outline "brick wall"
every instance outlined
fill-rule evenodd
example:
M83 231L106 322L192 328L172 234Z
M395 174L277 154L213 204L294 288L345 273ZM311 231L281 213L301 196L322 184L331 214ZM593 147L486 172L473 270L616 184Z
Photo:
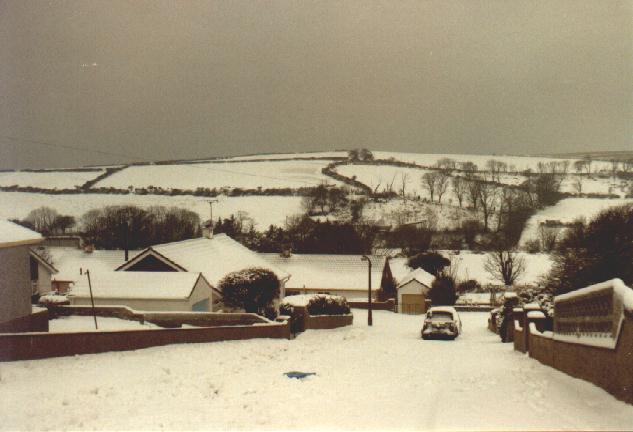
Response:
M132 350L165 345L187 343L198 343L259 338L290 338L290 327L288 322L263 325L201 328L136 330L91 332L0 334L0 361L7 361L69 356L80 354L90 354L103 352Z
M305 327L307 329L332 329L347 326L353 324L353 317L352 313L347 315L332 315L312 316L308 315L306 316Z

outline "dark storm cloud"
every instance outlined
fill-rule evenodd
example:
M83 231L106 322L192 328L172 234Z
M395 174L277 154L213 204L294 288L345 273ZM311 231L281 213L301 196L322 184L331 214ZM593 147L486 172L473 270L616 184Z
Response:
M633 50L632 1L417 1L413 2L325 1L172 1L168 2L112 1L0 1L0 167L53 166L120 161L124 158L165 159L261 152L298 151L366 146L377 149L427 152L526 153L630 149L633 139ZM65 145L58 148L31 142Z

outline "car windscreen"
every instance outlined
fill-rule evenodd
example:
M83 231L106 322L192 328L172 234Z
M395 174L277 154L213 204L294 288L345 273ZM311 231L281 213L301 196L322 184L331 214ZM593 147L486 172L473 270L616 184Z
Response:
M453 316L450 312L434 311L431 316L430 318L432 322L442 322L453 321Z

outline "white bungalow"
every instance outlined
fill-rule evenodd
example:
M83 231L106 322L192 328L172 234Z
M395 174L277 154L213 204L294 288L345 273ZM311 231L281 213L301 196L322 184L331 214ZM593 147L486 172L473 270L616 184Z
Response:
M368 263L362 259L362 255L307 254L293 254L286 257L276 253L263 253L259 254L272 265L280 268L291 275L290 279L286 282L286 295L319 293L345 296L348 300L367 301L369 284ZM372 298L380 287L385 261L385 257L370 256L372 265L371 272L371 286Z
M285 284L289 277L288 273L271 264L259 255L223 233L211 236L157 245L147 248L116 269L119 272L158 272L158 274L166 274L172 272L188 272L201 273L212 287L217 288L221 279L229 273L252 267L266 268L273 272L281 281L280 292L282 298L285 294Z
M221 296L219 292L213 289L204 276L199 273L181 272L164 273L160 272L120 272L109 271L105 272L89 272L90 280L89 285L87 273L78 279L67 296L72 305L91 305L90 286L92 290L92 297L96 306L124 306L141 311L187 311L208 312L213 311L214 307L220 300Z

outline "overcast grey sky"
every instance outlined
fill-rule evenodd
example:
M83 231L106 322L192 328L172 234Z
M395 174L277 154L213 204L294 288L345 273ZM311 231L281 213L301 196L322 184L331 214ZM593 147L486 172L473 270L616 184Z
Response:
M115 153L153 160L252 153L321 150L365 146L375 149L423 152L511 153L517 154L595 150L633 150L633 1L508 1L447 0L429 1L135 1L56 1L0 0L0 167L59 166L120 161Z

